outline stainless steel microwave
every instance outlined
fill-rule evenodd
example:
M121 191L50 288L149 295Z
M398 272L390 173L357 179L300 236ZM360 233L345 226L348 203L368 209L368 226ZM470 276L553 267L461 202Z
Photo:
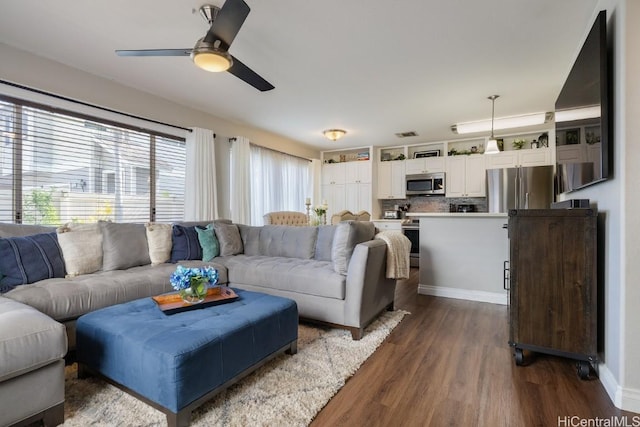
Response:
M443 171L438 173L418 174L406 175L406 195L445 195L445 175Z

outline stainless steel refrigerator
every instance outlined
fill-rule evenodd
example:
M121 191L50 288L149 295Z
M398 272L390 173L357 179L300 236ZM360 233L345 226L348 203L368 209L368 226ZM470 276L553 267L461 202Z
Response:
M487 169L487 201L488 211L492 213L508 212L509 209L548 209L553 201L554 193L553 166L538 166L534 167L522 167L502 169Z

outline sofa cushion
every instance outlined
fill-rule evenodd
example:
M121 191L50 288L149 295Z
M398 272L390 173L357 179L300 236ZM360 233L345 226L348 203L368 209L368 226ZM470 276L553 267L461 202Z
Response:
M147 241L149 252L149 257L152 265L156 265L170 261L172 246L172 224L154 223L148 223L145 225Z
M0 297L0 361L0 382L35 370L62 358L67 353L67 339L64 326L42 313L27 305L5 298Z
M306 259L310 259L314 257L316 242L318 231L318 227L307 227L272 225L265 225L260 232L260 242L259 247L260 255L279 257L288 257Z
M18 285L33 283L40 280L57 277L65 277L65 266L55 232L51 232L22 237L0 238L0 293L8 292Z
M243 253L246 255L260 255L259 243L260 241L260 232L263 227L261 226L253 226L238 224L237 226L239 230L243 245Z
M103 242L103 260L102 269L105 271L126 269L131 267L150 264L149 253L145 227L143 224L105 222L101 222Z
M202 250L195 230L195 226L185 226L174 224L172 231L172 248L170 261L173 263L184 260L202 260Z
M319 226L314 258L320 261L331 261L331 257L332 247L334 237L337 225L325 225L323 226Z
M58 241L62 251L66 272L68 276L74 276L96 272L102 268L102 234L98 223L92 224L68 224L62 227L58 228L57 233Z
M202 261L210 261L214 258L218 256L220 252L219 243L215 235L213 228L213 224L209 224L203 229L199 227L194 228L197 233L199 242L201 247L203 256L202 257Z
M332 246L332 259L334 270L338 273L346 275L350 258L356 245L363 242L373 239L375 232L375 227L372 222L356 221L346 221L338 224L336 230Z
M239 255L235 256L216 259L227 267L230 286L236 286L248 285L264 287L323 297L338 299L345 299L345 291L346 277L334 271L330 262L325 262L308 259L302 259L289 257L256 256Z
M219 222L214 222L214 228L216 236L220 244L220 256L227 256L243 253L243 245L238 228L235 224L227 224Z
M39 225L23 224L4 223L0 223L0 238L13 237L20 237L37 234L52 232L56 232L56 227Z
M176 270L176 265L167 263L154 266L150 265L134 267L124 270L100 271L92 274L63 279L46 279L30 285L17 287L3 296L31 306L58 321L71 320L94 310L140 298L153 296L173 291L170 282L170 275ZM211 266L217 269L219 274L219 284L227 283L227 269L223 264L198 261L181 261L180 265L187 267L196 267Z

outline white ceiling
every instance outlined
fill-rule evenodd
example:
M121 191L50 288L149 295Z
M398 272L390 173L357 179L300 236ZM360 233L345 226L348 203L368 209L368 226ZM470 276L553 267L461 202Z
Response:
M393 145L451 139L450 126L455 122L491 118L491 104L486 96L500 94L496 104L496 117L553 110L554 103L586 32L591 25L597 0L403 0L394 2L377 0L272 1L246 0L252 10L229 51L275 86L273 91L261 93L228 73L213 74L197 69L187 57L147 58L116 57L114 49L191 48L209 27L195 10L207 0L89 0L2 0L0 7L0 42L236 122L251 125L322 149L376 145ZM322 130L335 127L346 129L349 134L335 144L321 136ZM393 133L415 130L420 136L399 140ZM223 0L213 0L208 3L221 5Z

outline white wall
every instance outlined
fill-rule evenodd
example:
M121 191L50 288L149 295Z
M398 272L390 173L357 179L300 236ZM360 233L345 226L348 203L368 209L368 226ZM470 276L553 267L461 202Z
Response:
M320 154L316 149L299 142L253 127L228 121L199 110L192 109L163 98L125 86L114 82L14 48L0 42L0 79L86 102L92 104L162 122L184 127L199 127L212 130L217 134L216 143L216 164L219 180L218 188L219 214L228 217L229 213L228 165L229 153L228 138L240 135L259 145L306 158L319 158Z
M613 56L613 143L613 178L607 181L566 195L563 198L587 198L595 202L602 217L600 234L604 238L599 243L603 261L599 268L604 270L604 316L605 322L603 364L600 370L601 381L616 406L635 412L640 412L640 343L638 336L640 321L640 287L637 282L640 275L640 263L636 258L640 236L640 198L638 194L638 184L640 180L640 145L637 140L640 133L640 42L640 31L637 24L640 20L640 3L636 0L601 0L594 12L594 20L598 11L607 10L607 24Z

